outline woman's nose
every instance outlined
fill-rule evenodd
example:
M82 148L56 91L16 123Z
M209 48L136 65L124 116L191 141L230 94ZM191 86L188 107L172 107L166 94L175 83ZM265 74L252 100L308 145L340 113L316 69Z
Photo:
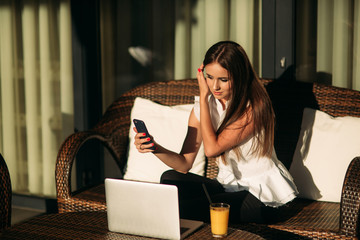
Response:
M219 81L218 80L214 80L213 84L213 88L214 90L218 90L220 88L219 83Z

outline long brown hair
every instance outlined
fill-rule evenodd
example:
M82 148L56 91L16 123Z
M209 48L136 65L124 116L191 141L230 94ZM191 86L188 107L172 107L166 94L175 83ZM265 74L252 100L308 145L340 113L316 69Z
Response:
M274 144L274 135L275 117L270 98L251 64L245 51L239 44L231 41L223 41L217 43L210 47L205 56L203 63L206 69L206 65L215 62L219 64L228 71L232 91L225 117L217 132L217 136L226 128L237 120L242 117L246 117L247 121L243 128L253 120L254 126L253 134L256 138L251 148L253 154L260 156L271 156ZM226 165L224 153L220 156ZM239 149L235 147L233 149ZM241 154L239 151L237 154Z

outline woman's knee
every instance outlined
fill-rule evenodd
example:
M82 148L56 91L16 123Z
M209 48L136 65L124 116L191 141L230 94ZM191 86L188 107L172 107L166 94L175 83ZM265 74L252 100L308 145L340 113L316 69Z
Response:
M169 181L177 180L179 178L179 174L182 174L174 170L168 170L166 171L162 174L160 179L160 183L165 183L165 184Z

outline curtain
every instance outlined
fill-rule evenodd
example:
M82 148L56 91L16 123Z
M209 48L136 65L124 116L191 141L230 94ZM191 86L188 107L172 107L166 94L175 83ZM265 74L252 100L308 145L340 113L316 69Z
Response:
M332 81L332 85L342 87L360 90L360 4L360 0L318 0L317 41L317 57L316 68L317 72L328 73L331 77Z
M206 51L210 46L219 41L224 40L232 40L239 43L245 50L259 75L261 75L260 57L261 49L261 16L260 12L261 6L261 0L181 0L177 0L175 10L176 14L175 37L175 57L174 71L175 79L182 79L196 76L196 70L202 62Z
M73 128L73 94L71 40L71 29L70 0L26 0L20 1L0 0L0 86L1 90L0 115L0 149L8 165L14 192L51 196L55 196L55 165L57 153L60 145L66 136L70 134Z

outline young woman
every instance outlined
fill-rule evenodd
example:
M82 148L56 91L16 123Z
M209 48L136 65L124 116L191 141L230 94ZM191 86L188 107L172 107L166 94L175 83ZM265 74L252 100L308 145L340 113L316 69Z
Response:
M223 41L215 44L207 51L203 63L198 70L197 77L201 96L195 99L195 104L188 121L188 132L183 144L180 154L165 149L154 141L152 144L144 144L149 140L140 138L143 134L137 132L134 143L140 153L152 152L163 162L175 170L166 171L162 176L161 182L167 184L173 184L178 186L179 194L180 214L182 218L195 219L209 221L209 205L202 186L204 183L213 202L224 202L230 204L230 222L271 222L284 205L296 197L297 190L292 178L287 170L277 158L273 145L275 118L270 99L253 68L244 50L239 44L229 41ZM219 172L216 179L209 179L188 172L191 168L199 148L203 142L206 157L217 157ZM149 150L152 145L156 145L156 150Z

